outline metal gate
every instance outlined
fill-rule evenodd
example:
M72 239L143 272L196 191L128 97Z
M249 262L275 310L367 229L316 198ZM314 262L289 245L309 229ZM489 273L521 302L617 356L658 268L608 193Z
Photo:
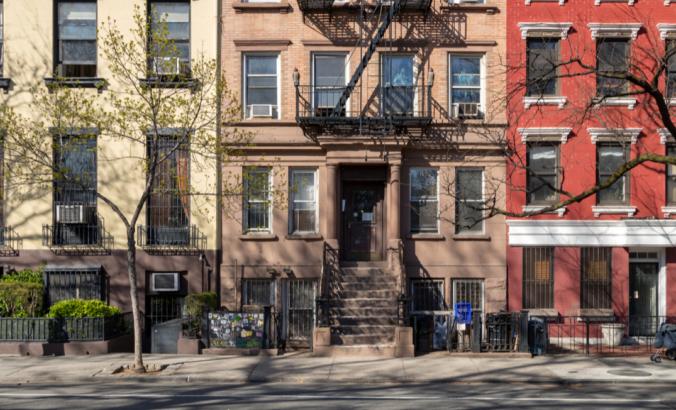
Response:
M165 346L178 342L178 333L174 337L173 332L153 332L152 329L158 324L181 318L183 309L184 297L179 295L148 295L147 310L145 325L146 334L148 339L147 345L152 353L161 353L152 351L153 346ZM161 337L168 340L153 340L153 338Z
M290 346L299 347L310 347L315 319L315 306L316 284L316 280L298 279L289 279L284 281L284 285L282 289L282 301L283 325L282 332Z

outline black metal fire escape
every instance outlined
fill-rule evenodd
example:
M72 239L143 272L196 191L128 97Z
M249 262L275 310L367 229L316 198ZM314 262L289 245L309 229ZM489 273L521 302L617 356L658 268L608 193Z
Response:
M385 16L370 42L368 47L363 55L361 60L355 71L333 110L332 116L336 117L341 115L343 108L347 102L352 92L356 86L368 64L375 52L379 43L383 38L394 19L401 9L402 4L402 0L394 0L389 7L388 12Z

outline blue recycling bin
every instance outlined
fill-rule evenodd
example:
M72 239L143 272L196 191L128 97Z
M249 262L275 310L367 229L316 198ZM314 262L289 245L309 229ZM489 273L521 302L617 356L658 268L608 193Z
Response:
M457 324L464 324L468 325L472 323L472 308L471 303L467 302L459 302L454 304L454 319Z

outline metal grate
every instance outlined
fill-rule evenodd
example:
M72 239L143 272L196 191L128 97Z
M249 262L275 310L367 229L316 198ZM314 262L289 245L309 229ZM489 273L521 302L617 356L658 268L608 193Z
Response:
M472 311L482 313L484 309L484 281L481 279L458 279L453 281L453 307L456 303L465 302L470 302L472 309Z
M444 287L444 279L413 279L411 282L411 313L428 312L443 311L447 310L447 306L445 302Z
M266 306L275 305L275 281L268 279L243 279L242 284L242 305L247 305Z
M284 301L287 306L286 311L286 324L288 331L288 340L293 343L300 343L309 345L312 338L312 334L314 322L314 312L316 289L316 281L304 279L290 279L286 281L288 299Z
M157 149L158 162L151 193L148 199L147 207L148 235L146 239L148 245L165 245L169 243L173 245L190 245L190 233L189 229L190 221L190 168L189 151L184 135L162 135L156 140L157 147L149 140L149 158L156 154L154 149Z
M581 257L581 308L586 309L611 309L611 248L582 248Z
M554 293L553 268L554 258L553 248L549 247L523 248L523 306L525 309L538 308L553 308Z
M47 299L47 304L50 305L62 300L75 299L95 299L107 301L107 281L104 272L99 268L87 268L83 269L71 268L66 269L48 269L44 271L45 292Z

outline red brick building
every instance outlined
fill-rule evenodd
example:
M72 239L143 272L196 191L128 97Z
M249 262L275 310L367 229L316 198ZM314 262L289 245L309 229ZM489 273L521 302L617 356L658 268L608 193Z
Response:
M533 212L566 199L554 187L576 194L606 179L625 161L647 152L659 154L674 153L673 138L660 119L654 101L645 94L634 94L636 87L623 81L597 74L597 70L610 73L632 72L652 75L669 48L676 45L676 5L674 1L542 0L514 0L509 3L507 22L508 75L510 140L514 145L516 159L508 172L508 210L516 213ZM515 311L527 309L546 315L638 317L676 315L676 237L674 169L648 162L633 169L609 188L553 212L525 218L509 218L508 223L507 276L508 308ZM667 71L659 75L659 88L670 106L673 120L675 113L676 58L672 58ZM651 329L629 325L629 334ZM580 63L566 64L579 57ZM533 81L539 74L543 80Z

